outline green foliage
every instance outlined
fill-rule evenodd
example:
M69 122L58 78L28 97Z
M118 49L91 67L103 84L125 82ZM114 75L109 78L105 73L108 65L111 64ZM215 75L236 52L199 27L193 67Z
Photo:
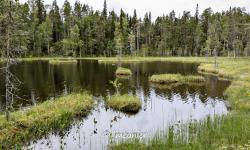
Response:
M65 0L64 4L60 10L56 0L53 1L51 10L47 12L43 0L32 0L28 3L20 4L11 0L16 7L15 12L20 24L18 28L21 32L25 34L25 38L20 38L18 42L22 43L25 52L24 56L29 55L41 56L46 55L52 56L56 55L97 56L133 55L137 54L143 56L203 56L206 54L212 57L215 48L219 56L240 56L249 55L250 23L249 14L240 8L235 8L219 13L213 13L212 8L207 8L199 16L199 8L197 4L196 9L196 13L192 16L189 11L185 11L178 18L174 11L164 16L159 16L154 20L151 19L151 12L146 12L144 17L139 19L135 9L132 17L122 10L117 15L114 11L108 12L108 6L105 0L102 12L93 10L86 4L82 5L80 1L76 1L72 8L68 0ZM0 21L1 28L0 32L4 32L6 25L6 16L5 11L8 7L5 5L8 0L1 0ZM71 32L77 25L80 32ZM72 35L81 42L72 42ZM62 49L61 43L65 44ZM2 39L0 43L4 44Z
M66 55L76 56L78 54L76 53L78 49L80 49L80 51L83 46L83 42L80 38L80 31L78 26L76 24L74 27L70 29L70 33L69 38L63 39L62 44L63 42L63 48L66 53Z
M118 79L113 80L115 81L110 81L110 85L111 83L116 90L116 95L117 95L121 94L119 93L119 89L122 85L123 84L119 83Z

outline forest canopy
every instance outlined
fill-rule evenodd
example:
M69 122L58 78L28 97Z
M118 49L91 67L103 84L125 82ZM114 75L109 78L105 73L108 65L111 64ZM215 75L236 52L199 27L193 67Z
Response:
M35 56L113 56L119 54L126 55L149 56L211 56L215 55L222 56L250 56L250 14L241 8L229 8L228 10L220 12L215 12L210 8L205 9L203 12L199 12L199 5L197 4L194 16L188 11L184 11L182 15L177 16L174 10L164 16L159 16L153 21L151 17L151 12L147 12L143 18L137 16L136 9L132 16L121 9L119 15L113 11L108 12L106 0L104 2L102 11L95 10L86 4L81 3L77 0L73 6L66 0L61 8L57 4L56 0L50 5L45 5L43 0L30 0L23 4L13 0L0 0L0 54L3 58L5 54L5 48L7 27L6 20L12 20L11 26L13 30L13 35L12 44L22 49L23 53L19 55L24 57ZM13 16L6 15L7 9L11 9ZM8 7L11 2L12 6Z

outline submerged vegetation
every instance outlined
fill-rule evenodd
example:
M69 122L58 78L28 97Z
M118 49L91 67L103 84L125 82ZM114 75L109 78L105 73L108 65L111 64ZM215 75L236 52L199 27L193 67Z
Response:
M75 93L52 100L45 101L45 102L36 106L31 107L30 109L22 110L11 113L10 121L7 121L4 115L0 115L0 149L6 149L6 148L10 149L19 147L26 142L31 139L40 137L45 134L51 131L56 130L60 130L65 128L69 126L72 121L74 117L81 116L85 116L89 113L93 106L93 102L92 98L89 94L85 92Z
M106 100L108 101L106 102L109 107L119 111L121 111L129 113L135 113L139 111L141 107L141 103L140 99L135 96L127 95L128 94L120 95L117 94L112 96L111 95L110 99Z
M172 83L178 83L182 84L189 83L194 83L205 82L205 81L204 77L200 76L190 75L185 76L180 74L161 74L157 75L152 75L149 80L152 82L157 83L163 84Z
M124 76L125 74L127 76L132 75L132 73L130 69L121 67L118 67L118 68L115 73L117 75L123 76L122 75Z

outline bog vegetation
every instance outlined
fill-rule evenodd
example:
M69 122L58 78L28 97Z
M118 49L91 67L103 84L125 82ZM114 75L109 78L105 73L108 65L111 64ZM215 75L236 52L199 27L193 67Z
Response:
M52 64L76 64L77 62L77 60L69 59L53 59L49 60L49 63Z
M190 75L185 76L180 74L161 74L157 75L152 75L149 80L152 82L161 84L174 83L186 84L191 83L196 83L205 82L205 81L204 77L200 76Z
M167 132L163 134L161 133L157 134L154 138L147 141L143 139L131 139L126 141L122 141L117 143L110 146L111 149L167 149L165 148L174 149L243 149L250 149L250 125L249 127L250 120L249 115L250 117L250 94L249 96L250 88L250 63L249 58L242 58L238 59L228 58L219 58L217 67L212 63L212 59L196 58L185 58L167 58L171 61L175 61L190 62L192 61L201 63L198 69L205 73L210 73L233 81L224 94L231 104L233 110L232 110L228 116L221 117L219 118L215 117L215 119L209 117L206 121L194 122L190 123L180 128L176 127L170 127Z
M122 111L128 113L135 113L139 111L141 107L141 102L139 98L135 96L126 94L122 95L116 95L118 94L111 96L110 99L107 100L107 104L109 107L119 111Z
M127 76L128 75L132 75L132 73L130 69L121 67L118 67L115 73L117 75L123 75Z
M36 106L31 107L30 109L17 111L11 113L10 119L11 120L7 121L5 115L0 115L0 149L12 149L21 148L22 145L29 140L38 138L51 131L59 131L66 128L70 126L74 117L81 116L85 116L89 113L93 106L93 102L92 98L89 94L85 92L80 93L75 93L52 100L48 100L43 103Z

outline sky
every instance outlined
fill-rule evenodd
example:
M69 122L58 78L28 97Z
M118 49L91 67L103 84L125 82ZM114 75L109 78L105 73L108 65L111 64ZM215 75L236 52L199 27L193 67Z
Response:
M164 14L167 14L173 10L175 10L177 17L182 14L184 10L189 11L193 14L195 13L196 4L199 4L199 8L200 14L201 14L203 10L209 7L211 7L214 12L220 12L223 10L227 10L231 7L230 6L234 7L238 7L245 8L247 12L250 12L250 0L107 0L108 11L109 10L110 11L114 9L118 14L121 8L126 12L132 15L135 8L137 11L138 16L142 17L146 14L144 13L151 11L153 19ZM94 10L102 10L103 6L104 0L78 0L82 3L88 4L88 5L93 7ZM57 2L60 7L64 4L64 0L57 0ZM52 4L52 0L44 0L45 4ZM72 5L73 6L76 0L68 0ZM22 2L26 2L28 0L19 0Z

